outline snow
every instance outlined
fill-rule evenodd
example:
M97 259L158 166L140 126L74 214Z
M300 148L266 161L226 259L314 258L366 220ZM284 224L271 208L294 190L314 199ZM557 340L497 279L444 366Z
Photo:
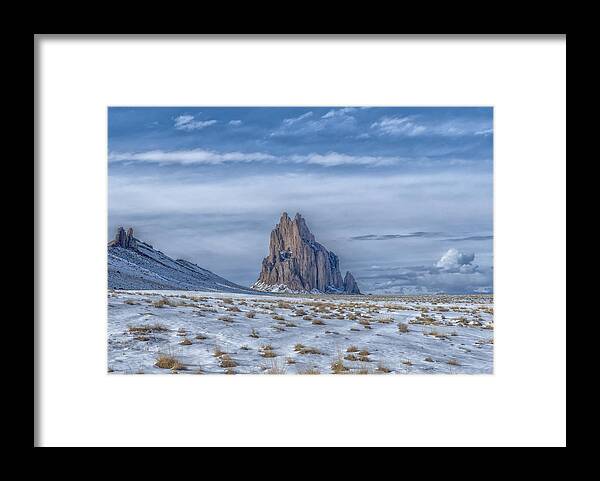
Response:
M302 290L294 290L290 288L285 284L268 284L261 281L256 281L251 287L251 289L264 292L278 293L297 294L319 294L322 292L317 289L314 289L310 291ZM343 293L343 289L336 288L335 286L329 285L327 288L327 293Z
M253 292L249 289L238 285L192 263L181 259L175 260L159 251L155 250L149 245L138 240L137 249L128 249L117 246L108 247L108 287L115 289L192 289L210 291Z
M351 345L370 354L361 360L342 360L347 373L378 373L388 369L391 374L430 373L465 373L472 374L493 373L493 320L492 295L449 296L369 296L265 294L174 290L108 290L108 369L115 373L224 373L228 370L214 353L217 348L227 353L236 365L228 369L233 373L281 373L294 374L314 370L323 374L332 373L331 364L340 357L358 357L358 353L346 352ZM175 371L154 366L159 354L169 354L182 363L182 368ZM165 331L140 333L138 329L159 324ZM297 344L302 344L305 348L318 350L321 354L300 353ZM408 332L400 332L399 323L408 328ZM274 357L263 357L264 352L272 352ZM189 345L179 344L184 339L191 341ZM270 344L273 350L260 349ZM250 312L254 313L254 318L245 317ZM251 337L253 330L260 337Z

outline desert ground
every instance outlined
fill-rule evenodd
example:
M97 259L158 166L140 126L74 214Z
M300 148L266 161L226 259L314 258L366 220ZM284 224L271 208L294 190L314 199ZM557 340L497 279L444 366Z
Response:
M493 370L493 298L488 295L374 296L241 294L187 291L134 291L108 290L108 372L126 374L432 374L491 374Z

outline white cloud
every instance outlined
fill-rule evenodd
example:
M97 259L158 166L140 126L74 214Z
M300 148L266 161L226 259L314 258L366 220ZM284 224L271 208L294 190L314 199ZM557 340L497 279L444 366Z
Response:
M242 122L241 120L232 120L228 122L229 125L234 126L239 126L243 123Z
M438 123L433 122L429 122L425 124L418 123L414 117L382 117L380 120L371 124L371 128L377 133L381 135L410 137L422 135L431 135L451 137L456 137L469 135L488 136L494 132L488 121L475 121L460 119Z
M348 114L356 109L349 106L349 108L335 109L329 111L319 118L314 119L314 113L311 111L299 116L299 117L284 119L281 125L269 135L276 136L305 135L320 132L329 129L337 131L350 131L356 128L356 119Z
M303 163L320 165L325 166L354 165L367 165L374 166L391 165L399 163L403 160L397 157L375 156L356 156L334 152L324 154L313 153L306 155L295 155L290 157L290 160L295 163Z
M288 118L283 120L283 124L289 126L289 125L293 125L300 122L313 116L313 113L314 112L310 111L304 114L303 114L298 117L294 118Z
M199 120L195 120L195 117L191 115L182 115L175 118L174 123L174 128L178 130L190 131L203 129L204 128L215 124L218 122L215 120L209 120L203 121Z
M169 164L169 163L186 165L191 164L204 164L215 165L233 162L272 161L277 161L278 158L269 154L257 152L252 153L232 152L223 153L200 149L171 151L155 150L135 153L131 152L118 152L109 154L109 162L130 161L164 164Z
M357 110L357 108L353 107L344 107L346 108L335 109L331 110L324 114L321 118L324 119L347 116L347 114L353 112Z
M155 150L143 152L110 152L109 157L109 162L117 162L130 161L163 164L180 164L184 165L197 164L205 164L214 165L238 162L262 162L308 164L326 166L354 165L377 166L398 164L407 160L398 157L388 156L358 156L334 152L329 152L324 154L314 153L303 155L279 156L261 152L244 153L240 152L219 152L201 149L171 151Z
M398 136L414 136L419 135L425 132L426 128L413 122L411 118L407 117L383 117L378 122L374 122L370 127L385 135Z
M473 252L469 254L461 252L454 248L451 248L437 261L436 266L444 271L455 272L473 272L477 270L477 266L472 264L475 257Z

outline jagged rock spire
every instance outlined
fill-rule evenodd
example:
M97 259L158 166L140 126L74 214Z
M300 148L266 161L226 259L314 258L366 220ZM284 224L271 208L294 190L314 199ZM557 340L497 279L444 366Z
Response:
M349 294L361 294L357 284L352 274L348 271L347 271L344 278L344 291Z
M288 216L287 212L283 212L279 222L270 234L269 253L263 261L260 276L254 287L258 289L269 290L276 287L293 291L308 291L360 293L355 281L350 273L346 273L347 283L341 276L338 257L316 241L300 213L296 214L293 220ZM346 292L346 284L350 290Z
M109 247L113 247L116 246L124 248L135 249L137 245L136 240L134 236L134 232L132 227L127 228L127 232L121 225L117 230L114 241L109 242Z

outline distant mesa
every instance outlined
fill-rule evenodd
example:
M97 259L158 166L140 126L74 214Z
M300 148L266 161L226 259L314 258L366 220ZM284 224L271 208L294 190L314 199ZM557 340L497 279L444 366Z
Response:
M304 293L308 292L331 293L360 294L359 287L351 273L347 271L343 279L339 269L339 260L337 256L316 241L314 236L309 230L303 217L298 212L293 219L283 212L279 222L271 232L269 248L269 254L264 258L259 278L252 288L257 290L275 292L295 292Z

